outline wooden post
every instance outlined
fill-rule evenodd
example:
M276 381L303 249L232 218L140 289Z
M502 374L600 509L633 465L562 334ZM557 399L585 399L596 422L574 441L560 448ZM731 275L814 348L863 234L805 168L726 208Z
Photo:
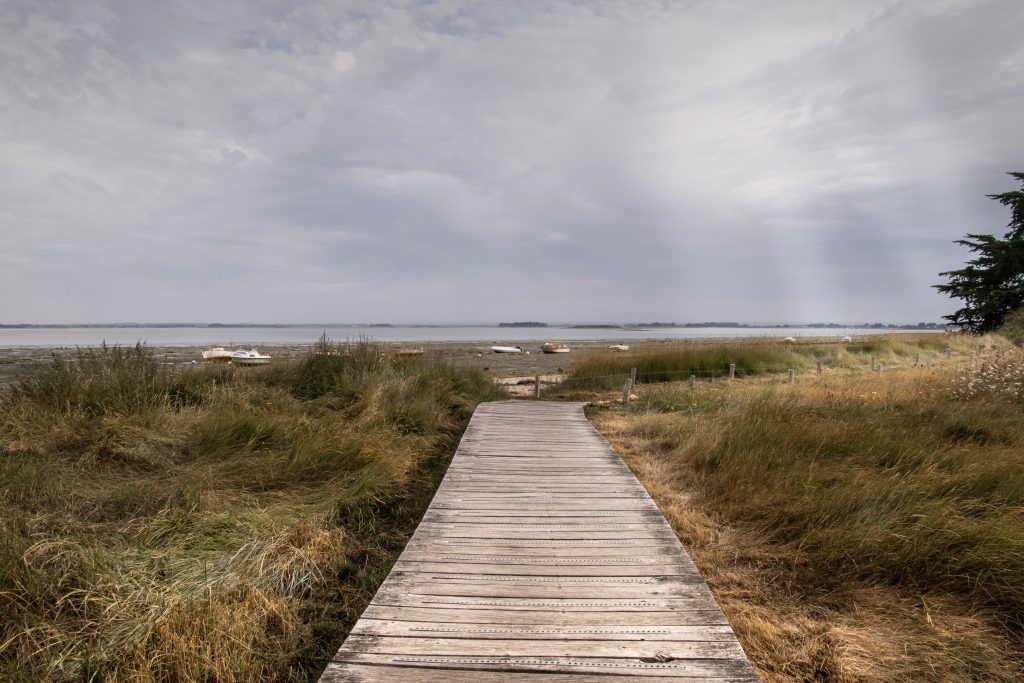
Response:
M880 375L882 371L882 366L879 362L879 364L875 365L874 369L876 373L876 374Z
M794 382L794 374L795 374L793 369L788 369L788 383L791 384Z
M926 365L928 369L932 368L933 359L931 354L929 354L926 360Z
M535 379L535 386L534 395L535 399L539 399L541 391L540 376L536 374Z
M695 384L696 376L693 374L691 374L689 382L691 390L695 388Z
M817 363L817 371L820 375L822 372L822 361L818 360Z
M876 365L876 357L872 354L870 364L871 362L871 369L872 367L873 371Z
M729 367L729 378L734 380L735 376L736 364L730 364Z
M915 366L919 365L920 363L920 352L915 353Z
M637 368L633 367L630 372L630 382L631 386L636 384L636 380Z
M630 397L631 385L630 380L627 378L625 381L623 391L623 404L628 406Z

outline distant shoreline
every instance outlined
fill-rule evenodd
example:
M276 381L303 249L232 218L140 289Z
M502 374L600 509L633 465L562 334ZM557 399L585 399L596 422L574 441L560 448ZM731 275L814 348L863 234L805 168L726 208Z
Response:
M119 323L104 323L0 324L0 329L248 329L254 328L289 329L314 328L328 329L343 328L460 328L465 327L496 328L605 329L616 330L729 328L740 329L888 329L931 331L955 328L943 323L752 323L727 321L723 322L649 323L541 323L537 322L517 323L394 324L390 323L197 323L190 322L150 323L125 322Z

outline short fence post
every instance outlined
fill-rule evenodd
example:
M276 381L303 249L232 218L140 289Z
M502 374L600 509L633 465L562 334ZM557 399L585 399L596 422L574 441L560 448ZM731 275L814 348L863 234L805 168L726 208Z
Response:
M951 349L947 349L946 351L946 355L947 359L951 359L951 353L952 353Z
M729 367L729 376L730 380L735 378L736 365L734 364L730 364Z
M628 406L630 397L631 385L630 380L627 378L625 381L623 391L623 404Z
M871 368L874 369L876 365L876 357L873 355L872 354L870 364L871 362Z
M929 370L930 368L931 370L933 361L931 355L929 355L926 360L926 365Z
M633 367L630 372L630 381L631 385L635 385L636 381L637 369Z
M822 361L818 360L820 361L817 361L817 371L820 375L822 372Z
M920 352L915 353L915 366L919 365L920 363Z
M788 369L788 383L791 384L794 382L794 374L795 374L793 369Z
M880 375L882 371L882 366L879 362L874 368L876 374Z
M535 378L535 384L534 397L539 400L541 391L540 377L538 374Z
M695 389L695 383L696 377L693 373L692 375L691 373L689 383L691 389Z

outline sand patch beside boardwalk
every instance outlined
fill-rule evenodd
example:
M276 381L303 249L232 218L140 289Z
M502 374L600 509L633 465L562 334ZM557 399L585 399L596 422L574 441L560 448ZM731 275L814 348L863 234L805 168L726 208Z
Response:
M535 382L538 376L522 376L520 377L501 377L495 378L495 383L503 387L506 391L514 396L533 396L535 391ZM539 375L542 391L546 385L550 385L559 383L565 379L565 375L561 374Z

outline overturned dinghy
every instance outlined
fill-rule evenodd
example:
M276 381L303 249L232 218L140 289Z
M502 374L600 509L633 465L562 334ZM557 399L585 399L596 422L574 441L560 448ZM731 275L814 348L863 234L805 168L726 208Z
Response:
M491 347L490 350L495 353L523 353L523 349L519 346L503 346L497 345Z
M544 354L563 353L567 353L571 350L567 345L559 344L552 342L547 342L540 347Z

